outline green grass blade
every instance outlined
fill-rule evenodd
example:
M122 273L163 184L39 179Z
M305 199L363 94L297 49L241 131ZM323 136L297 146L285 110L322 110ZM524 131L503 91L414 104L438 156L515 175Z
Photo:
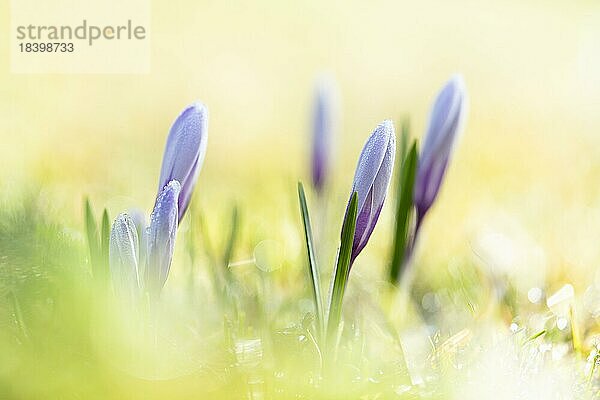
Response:
M327 339L328 345L334 341L338 334L341 317L343 298L346 287L349 274L351 256L356 225L358 203L357 194L355 191L352 195L348 209L343 223L340 247L339 251L333 279L327 325Z
M318 334L322 336L324 334L323 329L323 312L321 291L319 271L316 262L316 258L314 252L314 245L309 213L304 189L302 183L298 181L298 191L300 207L303 222L309 267L310 276L312 285L312 292L315 306Z
M98 229L95 217L90 203L89 198L86 198L84 208L84 220L85 228L89 250L90 257L90 261L92 268L92 273L95 277L98 273L97 268L100 251L98 233Z
M224 287L222 273L228 276L228 271L219 271L219 261L213 248L211 238L208 229L208 223L205 214L199 210L198 215L198 219L203 250L209 262L210 273L212 281L212 285L215 295L220 301L223 300Z
M217 261L208 230L208 224L205 216L203 212L199 212L199 216L198 218L200 229L200 233L202 241L202 246L205 253L211 264L215 264L216 266Z
M575 312L575 308L572 304L569 309L569 313L571 329L571 334L573 346L574 351L579 354L583 354L583 347L581 339L581 335L579 329L579 327Z
M400 152L399 157L400 165L403 164L409 150L410 136L410 126L408 118L404 118L401 124L400 146L399 149Z
M233 208L231 220L231 228L229 236L226 243L223 258L222 264L225 271L226 276L229 276L230 271L229 266L237 240L239 228L239 214L237 206L234 206Z
M395 232L392 257L389 272L389 276L390 282L395 283L399 280L404 260L409 237L409 231L413 206L412 201L415 176L418 158L416 140L412 145L401 167L400 173L398 174L400 181L398 187Z
M108 278L109 249L110 233L111 224L109 215L107 209L105 208L102 215L100 234L100 244L101 248L100 257L100 264L99 268L101 269L102 279Z
M526 343L530 342L540 337L545 334L546 334L547 330L545 329L542 330L534 334L528 338L525 342Z

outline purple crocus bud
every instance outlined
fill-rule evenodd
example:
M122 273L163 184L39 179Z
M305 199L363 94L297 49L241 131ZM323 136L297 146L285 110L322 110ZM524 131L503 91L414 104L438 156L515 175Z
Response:
M165 149L158 188L159 194L171 180L177 180L181 186L181 192L178 202L179 211L178 222L181 221L188 207L205 156L208 136L208 110L203 104L196 102L185 109L174 122L170 130Z
M458 136L462 128L462 123L466 113L466 92L463 79L457 75L451 78L442 89L438 95L431 111L429 125L422 149L416 174L413 198L417 213L417 223L420 222L435 200L437 196Z
M135 224L131 218L125 213L120 213L113 223L111 230L109 244L109 264L114 290L116 294L125 298L134 299L138 296L139 292L139 251L138 236Z
M354 238L351 259L351 264L367 243L373 231L384 203L391 178L394 163L396 143L394 129L392 121L386 120L377 126L366 142L359 158L353 182L352 193L357 192L357 218Z
M165 284L169 271L173 253L178 223L178 202L181 190L181 186L178 181L172 179L164 188L157 197L153 211L150 217L150 225L147 229L147 251L145 275L145 289L152 297L157 297Z
M313 124L312 128L313 132L312 155L312 182L314 187L318 193L322 192L329 171L331 152L331 144L335 121L335 104L333 84L331 81L323 78L317 82L314 104L313 117Z

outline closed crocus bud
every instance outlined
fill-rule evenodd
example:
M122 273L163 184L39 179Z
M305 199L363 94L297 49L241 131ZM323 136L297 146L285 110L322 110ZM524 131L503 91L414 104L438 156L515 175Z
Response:
M435 200L437 196L458 136L461 131L463 122L466 112L466 92L462 76L454 76L447 82L438 95L432 109L428 128L419 160L413 194L413 199L417 212L417 223L420 222Z
M313 118L313 124L312 128L313 132L312 155L311 165L312 167L312 182L314 187L318 193L322 192L329 171L331 154L331 144L335 121L335 103L333 83L329 80L322 78L317 83L314 103Z
M113 223L110 234L109 249L109 263L113 286L116 294L125 298L134 299L139 295L139 257L138 236L135 224L131 218L125 213L120 213Z
M385 200L391 177L394 163L396 143L393 123L387 119L375 129L364 146L357 164L352 191L357 193L358 211L351 258L351 264L367 243L374 229Z
M167 141L163 158L158 189L159 194L171 180L177 180L181 186L181 191L178 202L179 213L177 221L181 221L187 209L205 156L208 136L208 109L202 104L198 102L186 108L173 123Z
M150 224L147 230L146 238L147 242L147 251L145 275L145 290L153 297L158 297L166 281L169 271L173 253L178 223L178 201L181 190L181 186L178 181L172 179L164 188L157 197L153 211L150 217Z

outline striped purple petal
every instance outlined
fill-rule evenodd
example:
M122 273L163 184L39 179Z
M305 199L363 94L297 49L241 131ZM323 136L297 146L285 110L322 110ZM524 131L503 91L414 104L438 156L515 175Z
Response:
M366 142L358 161L351 193L357 192L358 212L351 259L352 263L366 245L374 229L385 200L392 173L395 155L395 135L392 121L387 120L378 125Z
M165 148L158 189L159 193L171 180L177 180L181 185L181 192L178 203L179 212L178 221L182 219L188 207L205 156L208 136L208 109L202 104L198 102L186 108L177 118L171 128Z
M112 224L109 243L109 264L114 290L117 295L125 298L134 299L139 295L139 245L136 227L132 219L126 213L120 213Z
M173 253L178 223L178 202L181 190L181 186L178 181L172 179L164 188L157 197L153 211L150 218L150 225L147 229L147 252L145 276L145 289L152 296L157 297L165 284L169 271Z
M440 188L458 136L462 130L462 126L466 111L466 92L463 79L458 75L452 77L441 90L437 97L432 109L428 128L419 160L413 195L413 200L417 210L418 219L421 220L435 200Z

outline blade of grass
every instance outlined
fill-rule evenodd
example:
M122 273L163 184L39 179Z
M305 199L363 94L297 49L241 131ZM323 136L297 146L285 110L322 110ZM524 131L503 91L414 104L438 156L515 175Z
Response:
M525 342L526 343L530 342L540 337L545 334L547 333L546 329L544 329L530 336Z
M305 193L302 183L298 181L298 191L300 207L303 222L309 267L309 273L312 285L312 291L315 307L318 334L321 338L324 334L322 298L321 294L320 277L315 255L311 224Z
M341 242L333 279L327 325L327 344L328 348L332 342L335 343L339 328L341 317L343 298L346 287L349 274L352 249L356 225L358 200L356 191L352 195L342 227ZM336 346L333 349L329 347L329 351L334 350Z
M11 296L13 301L15 322L24 340L29 339L28 329L24 321L23 315L19 300L18 300L17 296L14 291L10 291L8 296Z
M110 220L108 212L106 208L105 208L102 215L101 226L101 235L100 240L101 248L100 267L103 279L108 277L109 248L110 232Z
M102 215L101 226L101 239L100 237L101 242L102 254L107 260L108 258L109 239L110 235L110 221L108 212L106 208L105 208Z
M92 276L98 276L97 266L100 250L99 246L98 229L95 217L89 199L90 198L86 198L84 208L84 221L90 256L90 262L92 269Z
M593 379L597 366L600 361L600 353L596 352L592 359L590 371L587 380L587 384L588 388L591 387L592 383L593 383ZM592 351L596 351L598 350L594 350Z
M409 148L410 130L410 126L408 118L403 118L401 125L401 140L399 150L400 151L399 158L401 164L403 163L407 155Z
M185 248L189 259L188 280L188 287L187 289L188 299L192 304L194 297L194 290L195 286L194 281L195 273L196 255L197 251L196 246L197 246L196 239L196 224L194 223L196 215L196 210L194 205L187 210L189 223L184 235L186 235Z
M231 228L229 236L224 251L222 264L225 271L225 276L229 279L230 272L229 266L237 240L239 228L239 214L237 206L234 206L232 211L231 222Z
M323 356L320 348L319 345L318 339L315 338L312 333L310 329L306 329L305 331L306 335L311 341L315 348L315 350L318 356L319 363L317 373L319 376L321 372L323 367Z
M217 262L208 230L206 218L203 212L199 212L198 221L199 221L200 231L203 247L205 253L211 264L216 264Z
M569 313L571 329L573 348L578 355L583 353L582 345L581 336L579 329L578 320L577 321L575 310L572 304L569 309Z
M222 280L222 275L223 271L219 271L218 259L213 248L209 232L208 231L208 224L205 216L203 212L199 211L198 222L199 220L200 233L202 241L202 247L209 262L210 272L211 270L212 285L214 293L218 300L222 303L224 299L225 286Z
M396 283L399 281L406 253L407 246L409 242L409 232L413 207L412 200L414 183L418 156L417 155L417 145L415 140L401 166L400 174L398 174L400 181L398 188L396 215L396 221L393 251L389 273L389 278L391 283Z

